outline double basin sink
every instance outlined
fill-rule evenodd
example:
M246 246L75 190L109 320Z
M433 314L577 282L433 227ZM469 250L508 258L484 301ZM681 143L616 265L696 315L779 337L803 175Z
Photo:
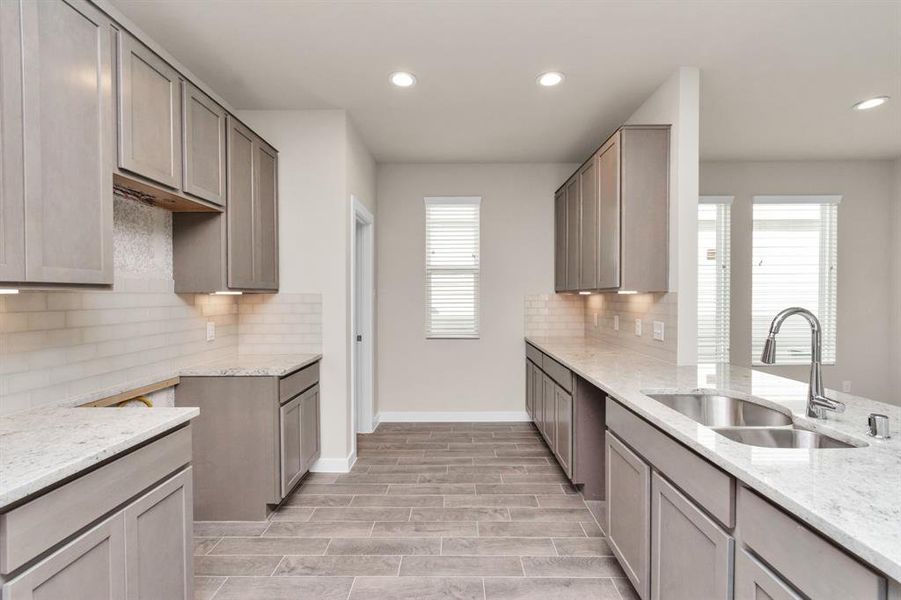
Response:
M733 441L753 446L772 448L820 449L853 448L857 446L829 436L799 427L793 423L791 415L756 403L725 395L713 393L647 394L653 399L705 426L709 427L719 434Z

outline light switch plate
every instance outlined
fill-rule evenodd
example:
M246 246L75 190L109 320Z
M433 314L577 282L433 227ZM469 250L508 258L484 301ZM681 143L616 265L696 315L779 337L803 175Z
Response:
M211 341L215 340L215 322L209 320L206 325L206 340Z
M641 336L642 334L642 320L640 319L635 319L635 335L637 336Z
M655 320L653 323L653 339L659 341L664 341L664 322Z
M842 383L842 392L847 393L851 393L852 389L852 381L848 380L843 380Z
M619 315L614 315L613 320L613 329L617 331L619 331L620 327Z

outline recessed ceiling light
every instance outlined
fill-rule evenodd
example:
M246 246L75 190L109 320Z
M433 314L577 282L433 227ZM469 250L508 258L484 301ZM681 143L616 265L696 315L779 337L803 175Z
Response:
M889 100L889 96L880 96L878 97L870 98L854 104L852 108L856 110L866 110L874 108L879 106L883 104Z
M540 86L547 87L552 87L561 84L565 77L563 73L557 72L547 72L542 74L537 78L537 82Z
M416 83L416 77L411 73L402 71L398 71L391 74L389 78L391 83L397 87L406 88L414 86Z

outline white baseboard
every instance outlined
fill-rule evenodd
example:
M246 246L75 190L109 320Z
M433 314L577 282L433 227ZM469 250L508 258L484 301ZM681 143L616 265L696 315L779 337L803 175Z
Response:
M345 458L321 458L316 461L310 469L311 472L322 473L349 473L357 459L356 452L352 452Z
M401 422L528 422L532 420L525 411L471 411L449 412L399 411L381 412L376 417L376 423Z

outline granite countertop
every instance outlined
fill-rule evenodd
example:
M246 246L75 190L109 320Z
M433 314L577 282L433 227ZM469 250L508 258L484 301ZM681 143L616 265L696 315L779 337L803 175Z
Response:
M826 421L811 420L805 415L807 384L742 367L727 365L706 365L683 367L586 338L555 338L527 337L526 340L693 450L895 580L901 579L901 407L829 390L829 396L847 403L845 414L830 414ZM790 410L795 423L866 447L843 449L779 449L755 447L734 442L645 395L649 392L719 390ZM888 440L878 440L865 435L867 417L872 411L889 415L895 436Z
M281 377L292 373L322 359L322 354L286 354L284 355L241 355L199 364L180 369L178 375L183 376L268 376Z
M188 422L199 414L198 408L84 408L59 407L33 410L0 417L0 511L11 505L48 487L158 435Z

